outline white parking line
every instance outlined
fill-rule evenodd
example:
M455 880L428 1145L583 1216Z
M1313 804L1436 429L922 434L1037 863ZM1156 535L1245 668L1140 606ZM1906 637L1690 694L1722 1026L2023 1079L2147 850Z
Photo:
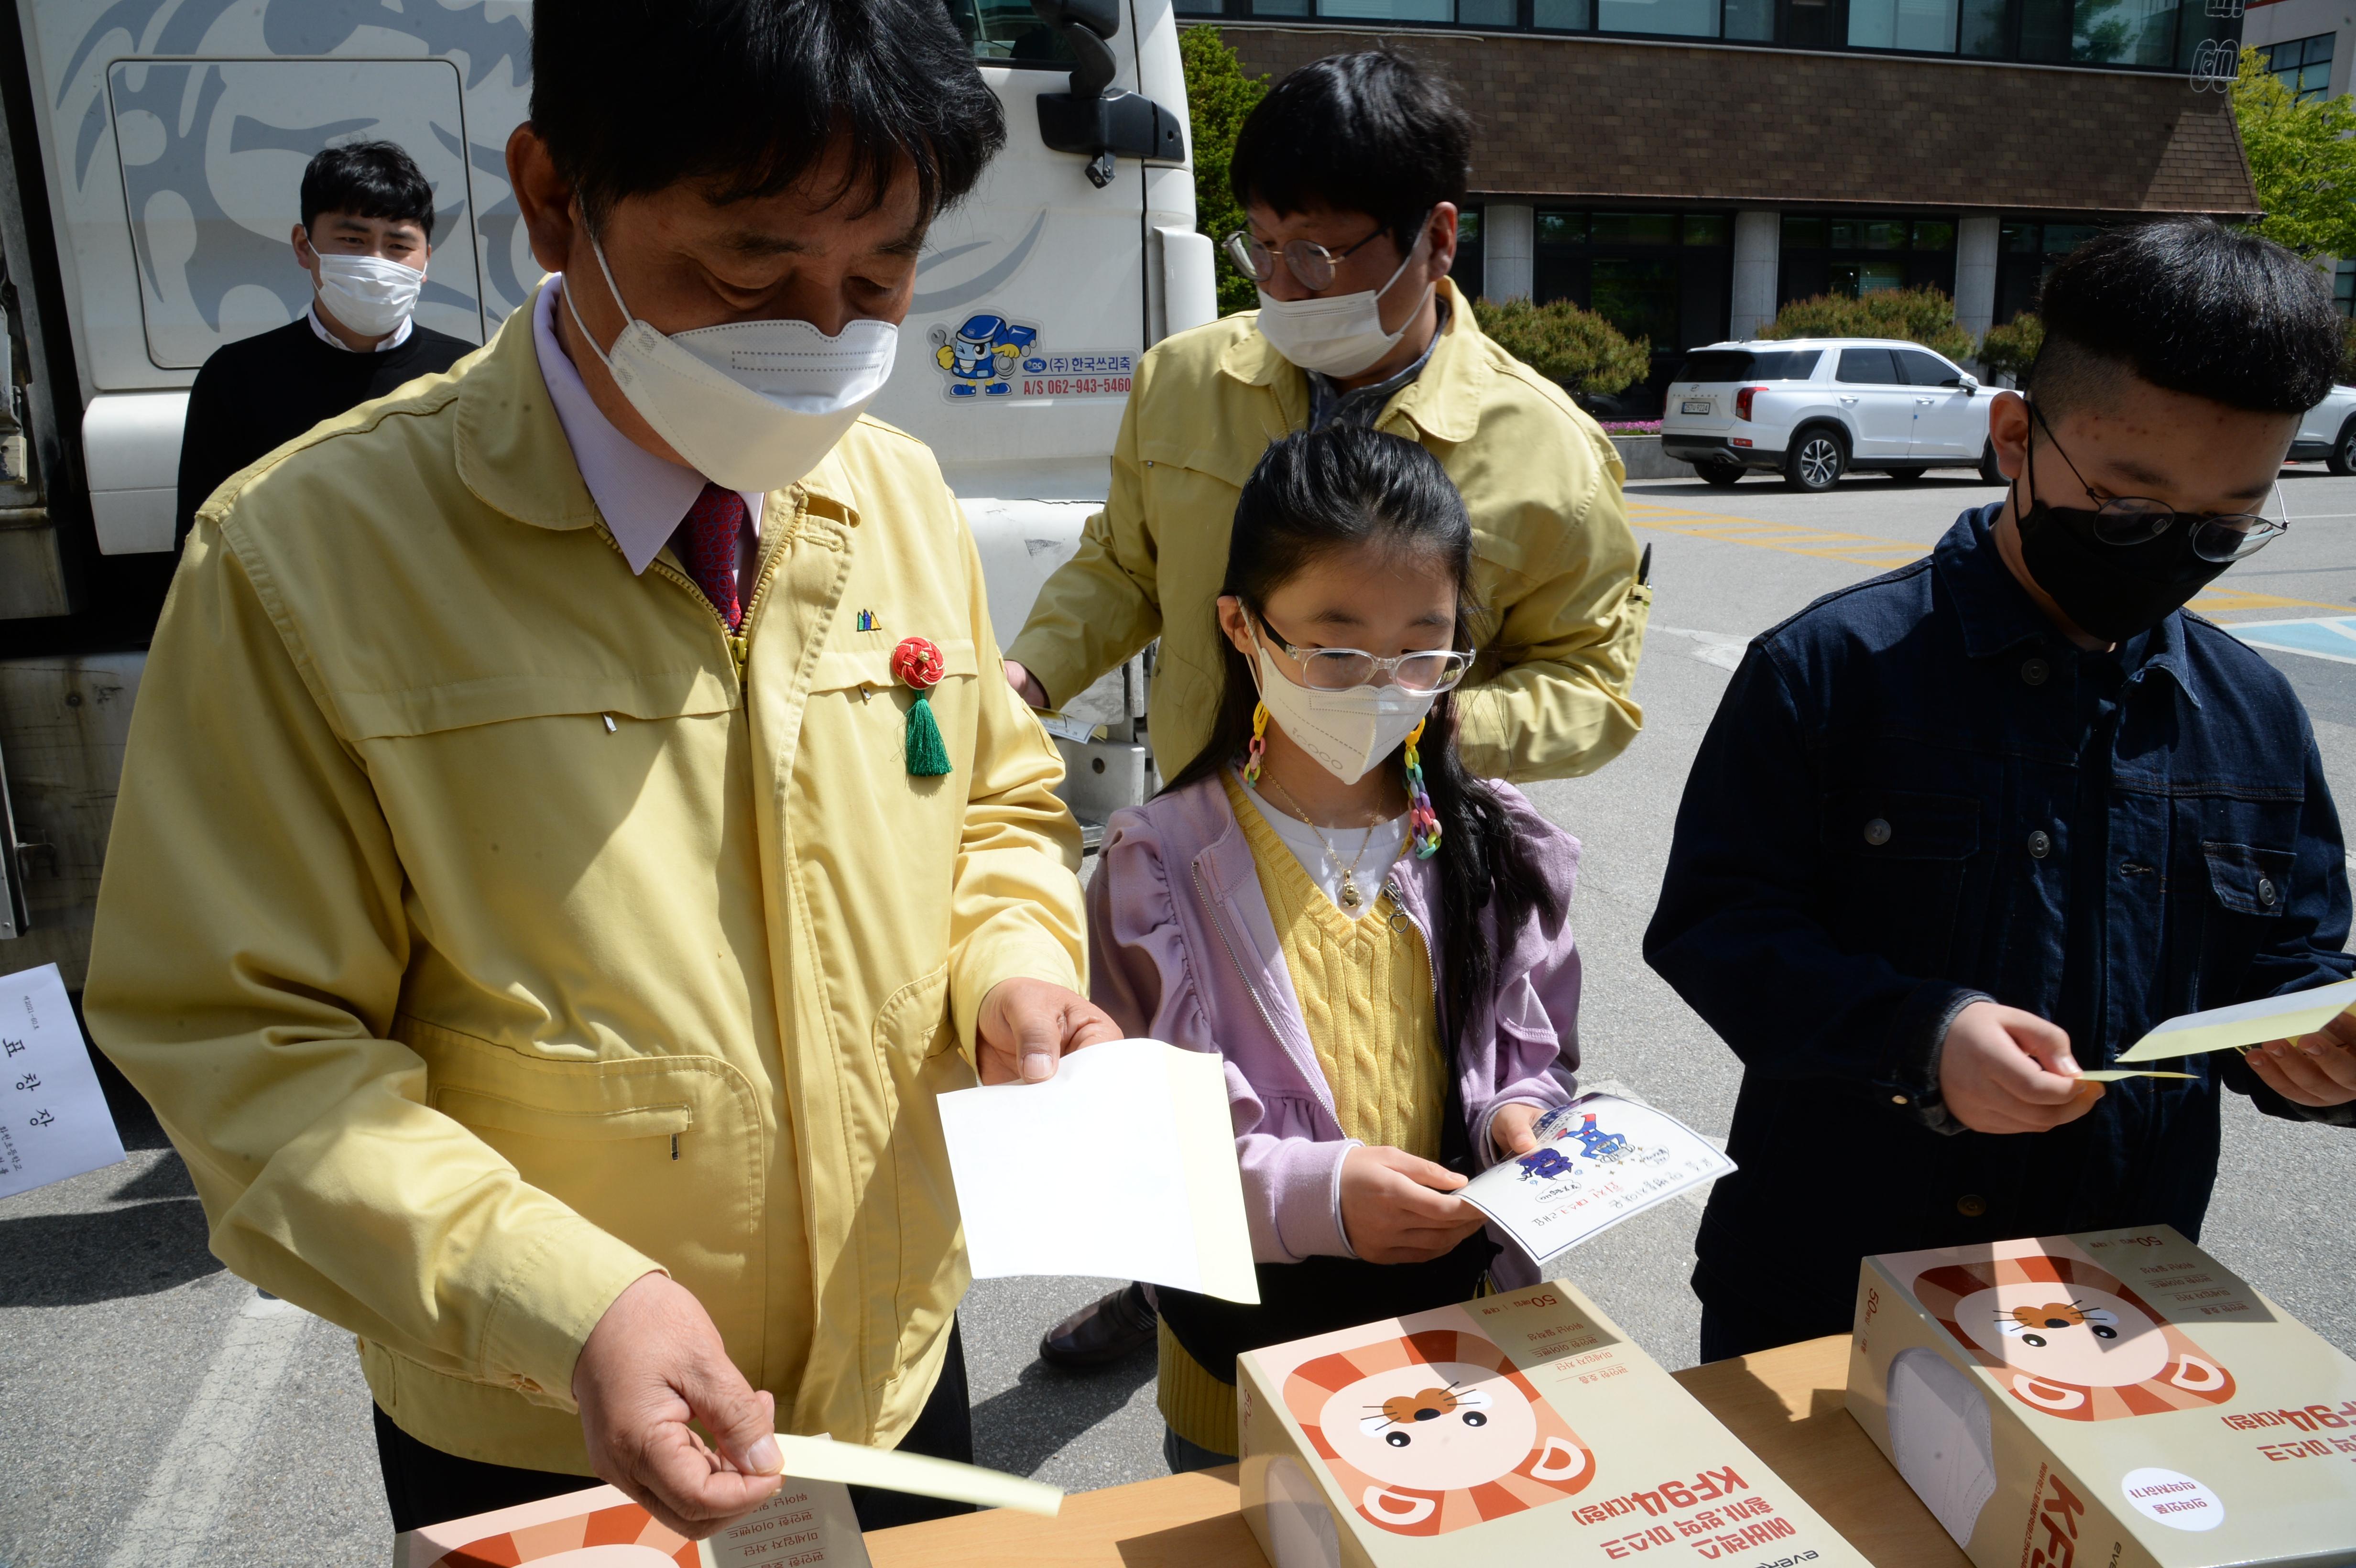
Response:
M256 1293L240 1309L155 1470L145 1496L118 1537L106 1568L190 1568L208 1554L230 1499L236 1470L274 1408L274 1395L315 1317L289 1303Z

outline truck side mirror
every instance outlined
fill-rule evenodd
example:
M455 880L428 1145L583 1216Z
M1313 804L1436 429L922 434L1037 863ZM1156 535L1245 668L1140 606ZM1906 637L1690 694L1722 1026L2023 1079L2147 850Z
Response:
M1090 158L1085 171L1092 185L1100 189L1111 183L1117 155L1183 164L1185 134L1180 120L1151 100L1132 92L1106 91L1117 71L1117 61L1108 43L1119 33L1119 0L1030 0L1034 15L1059 30L1076 57L1067 92L1041 94L1037 101L1042 140L1050 150L1085 155Z

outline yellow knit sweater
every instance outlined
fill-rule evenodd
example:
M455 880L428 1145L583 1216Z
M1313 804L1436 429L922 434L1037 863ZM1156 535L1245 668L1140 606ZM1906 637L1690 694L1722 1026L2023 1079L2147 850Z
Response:
M1421 935L1387 898L1356 921L1336 909L1232 778L1222 776L1231 805L1246 834L1312 1045L1333 1096L1336 1116L1345 1134L1368 1145L1395 1147L1429 1159L1439 1158L1446 1104L1445 1061L1439 1036L1431 963ZM1180 1347L1165 1325L1160 1334L1158 1403L1164 1419L1180 1436L1215 1452L1233 1455L1237 1445L1235 1387L1212 1376Z

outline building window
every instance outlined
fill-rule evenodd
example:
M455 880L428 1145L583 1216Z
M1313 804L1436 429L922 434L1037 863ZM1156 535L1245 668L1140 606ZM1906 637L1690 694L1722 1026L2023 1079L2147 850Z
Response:
M1467 298L1479 298L1484 295L1484 254L1482 241L1483 229L1481 209L1468 208L1460 210L1456 255L1450 274L1461 293Z
M2335 264L2333 289L2335 306L2343 316L2356 316L2356 260L2340 260Z
M2265 66L2295 98L2302 101L2324 96L2328 91L2336 35L2327 33L2303 38L2256 47Z
M1534 216L1534 298L1540 303L1564 298L1600 314L1627 336L1650 338L1654 371L1645 381L1604 402L1615 417L1656 417L1669 375L1686 349L1722 340L1728 328L1731 278L1732 215L1726 212L1609 211L1538 208Z
M2065 255L2100 230L2094 225L2007 221L2001 226L1997 285L1994 319L1998 324L2008 323L2023 312L2034 311L2042 280Z
M1885 290L1933 286L1953 294L1954 281L1954 223L1951 218L1869 217L1829 217L1792 214L1783 219L1778 273L1779 304L1830 293L1853 297Z

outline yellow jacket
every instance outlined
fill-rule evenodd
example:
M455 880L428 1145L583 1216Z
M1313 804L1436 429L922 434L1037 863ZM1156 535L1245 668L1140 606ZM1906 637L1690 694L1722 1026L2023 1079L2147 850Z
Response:
M1442 279L1450 318L1424 370L1385 406L1376 427L1420 442L1439 458L1464 497L1474 527L1475 588L1491 615L1480 641L1490 653L1458 699L1460 754L1474 773L1520 781L1585 774L1616 756L1638 732L1643 714L1630 694L1651 594L1633 582L1639 556L1622 508L1622 464L1606 435L1558 389L1483 336L1461 293ZM1269 443L1308 422L1308 382L1256 329L1257 312L1245 312L1170 338L1141 360L1112 462L1108 504L1087 522L1078 553L1049 579L1008 654L1037 677L1052 700L1064 702L1159 635L1149 715L1156 758L1165 775L1180 770L1210 737L1223 645L1215 613L1238 491Z
M863 420L801 485L768 496L741 683L724 625L669 554L635 578L591 501L540 377L527 305L481 353L312 432L227 482L200 512L143 678L102 891L85 1002L92 1035L154 1104L197 1181L217 1255L242 1276L357 1332L373 1396L406 1431L444 1451L518 1467L588 1472L569 1381L579 1347L616 1294L658 1266L699 1296L738 1365L794 1431L895 1443L930 1393L967 1274L935 1095L975 1082L969 1054L981 997L1010 976L1083 984L1076 828L1055 796L1057 753L1002 680L970 535L923 444ZM930 696L955 771L910 777L891 649L911 634L937 643L950 672Z

